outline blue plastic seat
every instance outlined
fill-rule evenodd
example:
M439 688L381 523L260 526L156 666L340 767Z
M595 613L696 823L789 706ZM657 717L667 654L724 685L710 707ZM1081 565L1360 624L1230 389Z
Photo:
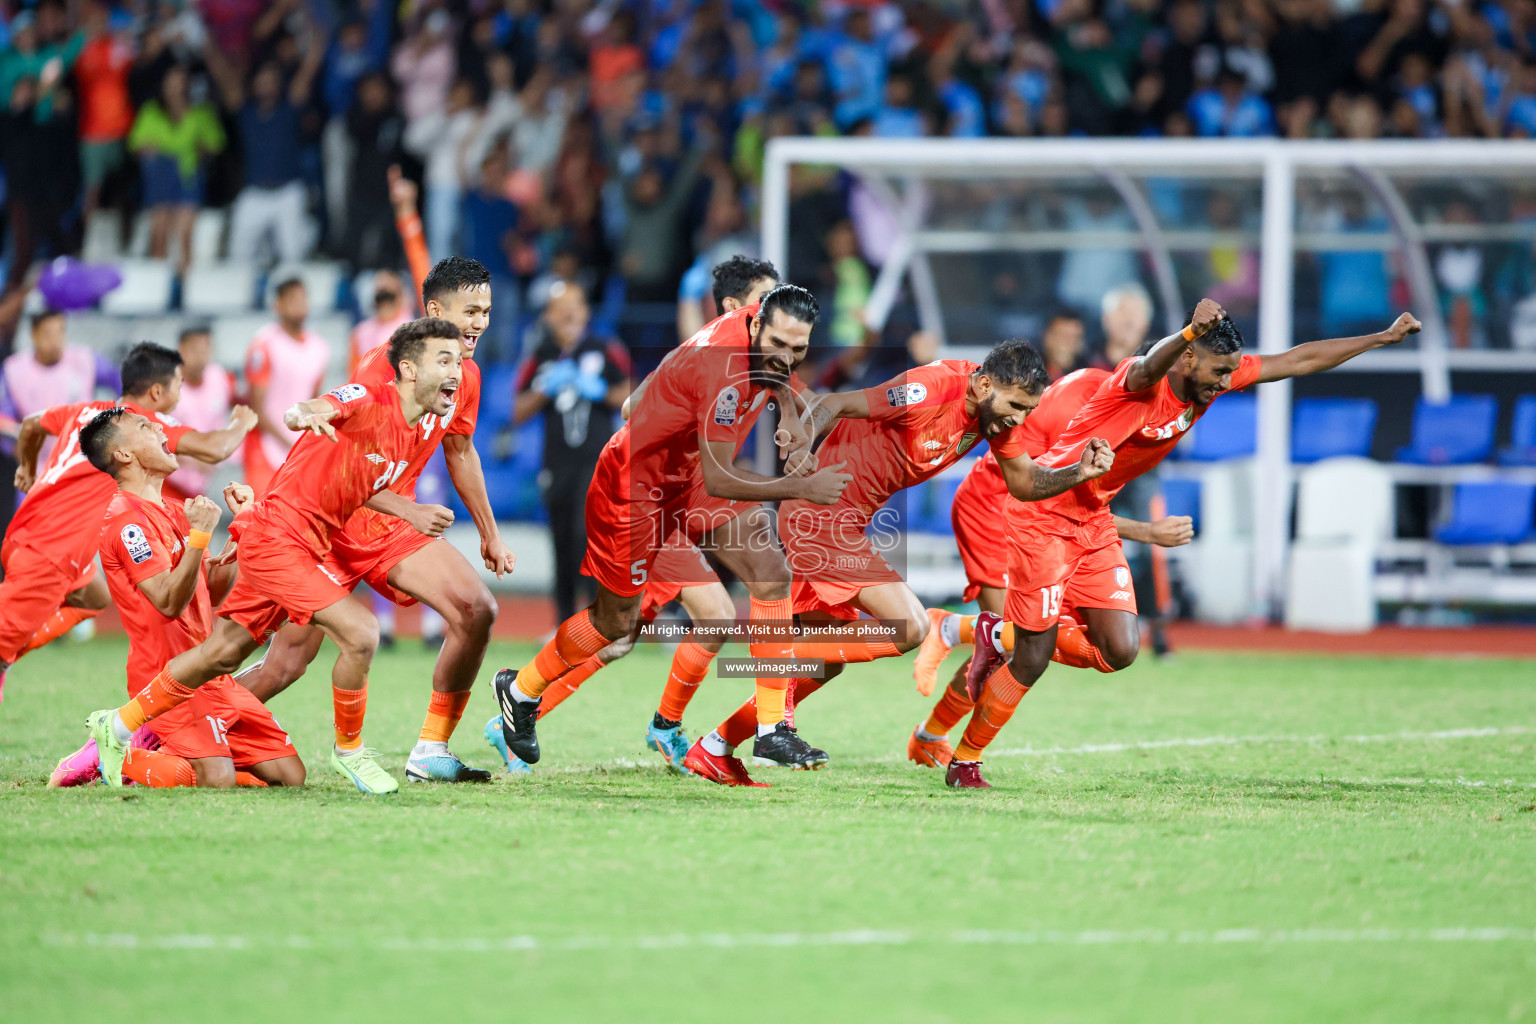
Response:
M1533 516L1536 512L1536 483L1505 481L1462 483L1455 488L1451 522L1437 531L1436 539L1442 543L1453 545L1518 544L1532 537L1533 531Z
M1485 461L1493 450L1497 416L1497 400L1491 395L1457 395L1444 404L1434 404L1421 397L1415 408L1412 443L1398 450L1397 460L1401 462L1432 465L1470 464Z
M1297 463L1311 463L1325 458L1347 456L1370 457L1378 413L1377 402L1366 398L1303 398L1294 402L1291 438L1292 460Z
M1188 516L1192 518L1196 531L1199 531L1201 486L1199 479L1163 477L1161 481L1167 516Z
M1500 464L1515 466L1536 466L1536 395L1525 395L1518 399L1515 406L1510 445L1499 453Z
M1193 427L1191 438L1180 446L1186 459L1210 462L1249 457L1255 455L1257 436L1257 401L1255 396L1246 393L1218 397Z
M517 367L504 365L490 365L482 368L482 377L479 418L479 424L497 427L510 422L514 397Z

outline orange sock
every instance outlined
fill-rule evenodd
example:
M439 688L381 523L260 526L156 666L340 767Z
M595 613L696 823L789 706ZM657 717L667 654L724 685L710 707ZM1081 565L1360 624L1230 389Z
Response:
M196 773L188 759L159 751L131 749L123 765L122 776L146 787L158 788L188 787L196 785Z
M737 708L716 730L730 746L740 746L755 735L757 721L756 698L750 698Z
M982 752L1013 715L1019 702L1030 689L1017 682L1006 663L997 668L987 679L973 715L964 733L962 741L955 749L955 761L979 761Z
M788 678L758 677L756 687L756 717L759 725L774 725L783 720ZM793 607L791 598L763 602L755 597L750 600L749 620L752 625L771 625L782 628L793 621ZM755 658L785 658L791 655L791 642L786 638L771 638L749 642L749 654Z
M577 690L583 683L605 665L596 655L593 655L548 684L542 695L538 716L540 720Z
M790 727L795 727L795 711L801 701L813 694L825 684L826 680L818 680L805 677L791 679L787 692L785 720Z
M961 615L959 625L959 639L961 644L972 644L974 641L974 627L977 616L971 615Z
M662 717L671 721L681 721L688 705L708 671L710 665L715 657L715 653L690 640L685 640L676 648L668 680L657 711Z
M100 614L100 610L86 610L65 605L60 607L32 636L18 653L18 658L49 643L68 632L77 624Z
M552 681L610 644L592 625L589 610L583 609L561 624L554 638L545 645L532 662L519 671L516 684L521 693L531 698L539 698Z
M236 785L240 787L257 787L264 788L269 787L267 783L248 771L240 770L236 770Z
M1105 660L1102 653L1091 641L1085 628L1078 625L1063 622L1058 624L1055 650L1052 656L1053 661L1072 667L1096 669L1101 672L1108 673L1115 671Z
M127 729L132 732L143 726L145 722L166 712L193 696L196 690L183 686L170 676L168 669L163 669L133 698L119 709L118 713Z
M343 751L351 751L362 747L361 735L367 702L367 683L365 679L363 688L350 690L333 687L334 726L336 747Z
M433 691L429 701L429 708L419 737L422 741L447 743L463 714L471 691L443 692Z
M962 690L958 692L947 686L923 727L926 732L934 736L947 736L951 729L976 706Z
M822 659L828 662L841 664L864 663L884 658L898 656L900 652L894 643L884 640L850 640L806 641L794 643L790 653L796 659Z

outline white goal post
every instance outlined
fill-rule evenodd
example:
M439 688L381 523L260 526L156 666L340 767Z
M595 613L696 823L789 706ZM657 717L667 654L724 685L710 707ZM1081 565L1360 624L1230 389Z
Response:
M920 325L954 348L934 270L934 260L960 253L1123 248L1141 252L1166 329L1171 332L1198 296L1181 294L1175 255L1213 248L1232 234L1169 223L1155 212L1145 183L1151 178L1246 182L1259 190L1258 352L1277 353L1304 339L1293 337L1298 185L1305 180L1348 178L1384 214L1374 242L1362 235L1309 240L1316 252L1379 245L1395 262L1411 294L1410 307L1426 325L1416 348L1367 354L1354 369L1418 370L1424 396L1437 401L1449 395L1451 370L1536 370L1536 351L1451 350L1430 254L1429 243L1494 238L1523 242L1536 237L1536 224L1425 224L1411 207L1404 184L1425 177L1455 182L1487 179L1520 189L1536 183L1536 141L1326 141L1113 139L853 139L794 137L772 139L767 148L761 199L762 252L791 280L811 269L790 265L791 170L800 164L835 168L849 173L886 210L893 228L873 284L865 319L882 328L906 283ZM1127 222L1124 230L1065 230L928 223L932 185L937 182L1007 182L1020 189L1067 181L1108 186L1119 196ZM1258 388L1258 471L1253 503L1254 541L1250 617L1275 619L1283 603L1291 506L1290 385L1282 382Z

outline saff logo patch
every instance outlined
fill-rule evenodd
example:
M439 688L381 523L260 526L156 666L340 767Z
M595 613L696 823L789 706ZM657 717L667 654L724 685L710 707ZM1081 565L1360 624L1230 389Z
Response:
M124 527L121 531L121 540L128 555L135 564L141 564L149 560L153 554L151 546L143 528L136 524L131 524Z
M719 425L731 425L735 423L738 414L740 399L740 394L737 388L732 385L722 389L717 398L714 411L714 422Z
M1114 570L1114 575L1116 586L1123 589L1129 586L1131 577L1128 569L1123 566L1116 566Z
M887 389L887 396L888 404L894 408L917 405L923 401L927 395L926 385L915 382L900 386L892 387Z
M332 390L329 394L339 402L346 403L363 398L367 395L367 388L361 384L351 383Z

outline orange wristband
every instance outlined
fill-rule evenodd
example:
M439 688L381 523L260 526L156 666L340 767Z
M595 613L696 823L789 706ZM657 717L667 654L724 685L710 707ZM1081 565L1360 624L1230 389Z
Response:
M188 547L198 549L206 550L211 540L212 535L210 532L192 529L188 539Z
M1193 324L1186 326L1181 333L1181 336L1187 341L1193 342L1197 337L1193 330Z

